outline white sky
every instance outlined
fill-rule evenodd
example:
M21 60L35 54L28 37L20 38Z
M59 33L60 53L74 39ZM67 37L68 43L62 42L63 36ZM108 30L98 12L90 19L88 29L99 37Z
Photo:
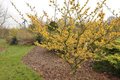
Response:
M47 12L48 12L49 16L53 16L54 12L54 9L51 7L49 7L49 0L0 0L0 1L4 1L3 2L4 7L8 7L8 13L13 16L16 20L20 21L21 24L22 22L20 18L20 17L17 12L11 4L10 1L12 1L16 6L23 14L28 13L30 13L30 9L26 6L26 2L31 3L29 4L36 7L36 10L38 14L42 14L43 10ZM107 4L111 9L116 11L117 14L119 12L120 14L120 0L107 0ZM91 6L91 9L95 8L97 2L101 0L90 0L90 1L88 5L90 8ZM109 12L105 6L104 9L106 14L105 18L107 19L109 16L113 16L112 15L110 12L110 10ZM9 25L13 25L16 24L12 21L14 20L9 20ZM86 0L79 0L81 4L82 6ZM65 0L58 0L58 4L63 4L61 3Z

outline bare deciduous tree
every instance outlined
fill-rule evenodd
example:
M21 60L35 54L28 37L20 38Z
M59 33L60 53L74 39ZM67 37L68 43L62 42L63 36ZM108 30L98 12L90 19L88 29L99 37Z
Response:
M0 27L4 26L2 25L7 21L5 20L9 17L7 15L8 9L4 9L2 6L2 4L0 4Z
M4 24L8 21L5 21L10 17L7 15L8 9L4 8L6 7L2 5L4 4L2 4L4 0L3 0L1 1L0 2L0 38L5 38L8 34L8 30L5 26Z

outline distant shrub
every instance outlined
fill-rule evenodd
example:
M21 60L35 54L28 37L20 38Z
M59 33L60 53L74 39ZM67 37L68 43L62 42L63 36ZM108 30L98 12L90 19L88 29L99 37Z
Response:
M9 32L7 28L2 28L1 26L0 31L0 38L6 38L8 36Z
M34 40L34 35L26 29L19 29L11 28L13 29L9 29L9 35L10 36L6 37L6 41L10 44L12 43L13 45L13 43L17 43L21 45L30 45L34 44L35 38ZM17 41L18 42L16 42L16 41Z
M18 42L18 44L25 45L33 45L35 40L34 37L34 35L26 29L27 30L23 29L20 29L17 33L16 38L17 36Z
M17 45L18 43L18 38L17 40L16 36L9 36L5 38L7 43L11 45Z
M16 36L18 40L25 39L29 39L33 38L32 32L31 34L28 30L22 29L18 29L15 35Z
M18 44L18 41L16 37L12 37L14 38L11 38L10 45L14 45Z
M51 21L49 25L48 26L48 30L50 31L54 31L58 28L58 24L54 21Z
M44 40L42 36L43 35L38 34L35 36L35 40L39 43L42 43L43 39Z
M17 34L18 29L12 28L13 29L8 29L9 33L8 31L9 34L6 38L7 43L11 45L19 43L18 42L18 40L16 36Z

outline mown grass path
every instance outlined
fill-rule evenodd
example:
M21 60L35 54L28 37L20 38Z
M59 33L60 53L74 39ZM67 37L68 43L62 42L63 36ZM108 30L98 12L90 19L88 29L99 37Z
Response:
M1 53L0 51L0 80L42 80L40 76L33 71L33 70L29 68L24 64L23 64L22 60L23 56L24 56L34 47L32 46L19 46L21 45L15 46L10 46L6 44L4 40L0 40L0 47L4 47L4 49Z

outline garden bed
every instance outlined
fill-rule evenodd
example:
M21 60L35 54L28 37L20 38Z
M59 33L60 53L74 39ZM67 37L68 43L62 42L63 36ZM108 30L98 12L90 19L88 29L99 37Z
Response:
M79 69L78 70L76 74L77 75L72 76L70 73L71 70L69 65L64 60L60 58L56 55L53 53L47 51L46 49L38 47L35 47L30 53L23 58L23 62L30 67L31 67L37 72L41 75L42 75L45 80L120 80L119 78L109 75L105 73L99 73L94 71L91 66L92 62L93 61L88 61L81 65L81 68Z

